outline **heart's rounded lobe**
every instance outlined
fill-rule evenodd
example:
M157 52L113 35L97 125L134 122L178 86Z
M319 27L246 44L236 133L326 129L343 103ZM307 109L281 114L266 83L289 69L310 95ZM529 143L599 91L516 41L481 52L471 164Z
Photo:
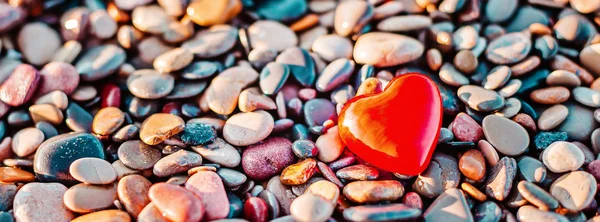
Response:
M359 157L381 169L405 175L416 175L425 170L436 146L442 121L442 109L441 98L439 90L433 81L424 75L413 73L399 76L390 81L385 90L381 93L373 95L362 95L354 98L346 103L340 114L338 124L340 136L348 148Z

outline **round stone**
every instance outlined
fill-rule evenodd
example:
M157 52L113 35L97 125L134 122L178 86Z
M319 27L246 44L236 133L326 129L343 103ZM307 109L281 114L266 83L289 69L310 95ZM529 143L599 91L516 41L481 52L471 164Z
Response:
M153 171L154 175L160 177L164 177L173 175L179 173L186 172L190 169L194 167L200 166L202 163L202 158L199 154L185 150L180 150L161 159L154 164Z
M586 69L595 74L596 74L596 76L600 74L600 65L596 62L600 56L600 44L596 43L598 44L592 44L582 49L579 55L579 58L581 63Z
M470 84L469 83L469 79L463 74L458 70L457 70L455 66L450 63L444 63L441 68L439 74L440 79L445 83L451 86L458 87L466 85Z
M421 30L430 27L432 24L432 20L429 16L419 15L402 15L400 16L394 16L388 17L384 19L377 24L377 29L382 31L389 32L405 32Z
M580 211L589 206L593 202L595 194L597 190L597 183L594 177L589 173L582 171L576 171L565 174L554 181L549 189L551 194L560 202L562 206L572 211Z
M572 90L573 98L577 101L584 105L594 108L600 108L600 92L591 89L586 87L577 87Z
M549 146L543 151L542 158L544 165L551 171L556 173L560 173L577 170L583 165L585 157L582 151L578 147L571 143L562 141L558 141L553 143Z
M509 67L507 66L497 66L491 70L485 78L482 83L482 86L487 89L494 90L499 88L505 85L509 80L512 75L511 73L512 73Z
M326 131L325 134L318 137L315 143L319 151L317 156L319 160L328 163L333 161L337 159L341 155L343 151L345 146L339 134L338 126L334 126Z
M157 161L161 158L161 151L141 141L137 140L131 140L121 144L118 150L118 158L122 161L124 165L130 168L139 170L143 170L152 168Z
M466 177L475 181L481 181L485 176L486 168L485 159L482 153L478 150L472 149L464 153L460 158L458 164L458 168L461 172Z
M37 95L43 95L51 92L57 90L61 91L68 95L70 95L78 86L80 77L79 74L74 66L68 63L62 62L50 62L44 66L40 72L41 76L41 81L39 87L37 90Z
M162 73L168 73L182 69L191 63L194 57L194 55L188 50L184 48L175 48L160 55L154 60L153 65L154 69Z
M450 125L449 128L451 128L452 135L459 141L470 142L476 142L483 138L484 134L481 126L471 117L468 114L461 112L455 118Z
M104 159L104 150L102 144L97 138L90 134L84 133L70 133L56 136L49 139L40 145L35 155L33 166L37 177L40 181L49 182L63 182L69 184L76 182L69 172L69 168L72 163L78 159L86 157L92 157Z
M191 2L188 6L186 10L187 14L193 22L201 26L213 26L213 25L226 23L233 18L239 14L242 10L242 2L239 0L230 0L220 1L216 2L208 0L197 1Z
M439 195L448 189L458 187L460 179L460 173L457 161L454 157L440 153L434 153L430 163L425 171L420 174L412 185L413 191L414 191L423 196L429 198L433 198Z
M295 220L300 221L325 221L333 214L334 208L332 204L326 199L318 195L307 193L296 198L292 203L290 207L291 214Z
M490 61L496 64L509 64L518 62L525 58L529 53L532 47L532 43L529 34L516 32L504 35L497 38L490 42L487 48L486 53L486 58Z
M545 179L547 172L546 168L543 163L536 159L531 157L526 156L519 159L517 164L519 169L519 177L528 181L536 183L541 183Z
M519 124L509 119L495 115L488 115L483 120L482 124L484 133L488 141L501 153L505 155L514 156L519 155L525 151L529 145L530 141L527 131Z
M63 196L67 190L67 187L58 183L40 183L36 182L34 183L29 183L20 188L15 197L13 206L14 212L14 216L17 221L71 221L74 217L73 213L67 209L63 203Z
M465 103L471 108L477 111L488 112L497 110L504 107L504 99L497 93L491 90L485 89L485 88L473 85L466 85L459 88L457 92L459 99Z
M92 130L95 134L102 135L109 135L116 131L123 124L125 120L125 116L123 112L119 108L115 107L106 107L99 110L94 117L92 125Z
M567 107L563 105L559 104L551 107L545 110L541 114L538 120L538 126L540 130L548 131L549 130L553 129L562 123L567 117L569 113L569 111Z
M110 184L118 177L116 172L110 163L102 159L96 158L82 158L75 161L70 165L69 170L70 174L77 180L89 184Z
M152 115L145 120L142 124L140 128L140 137L143 142L150 145L156 145L161 143L167 139L179 133L184 130L185 123L181 117L172 114L162 113L158 113Z
M253 111L255 112L239 113L232 116L227 120L223 128L223 136L226 141L235 146L246 146L251 145L263 140L269 136L274 126L274 121L272 116L268 113L264 111Z
M43 142L45 137L42 131L37 128L30 127L20 130L13 136L12 143L12 150L17 156L21 157L25 157L30 155L34 153Z
M559 86L572 87L576 87L581 85L581 81L577 76L577 75L571 72L564 70L556 70L552 72L551 72L546 79L546 83L551 86Z
M333 25L335 30L338 35L343 36L348 36L352 34L360 31L369 21L374 15L374 10L372 5L364 1L346 1L337 5L337 6L333 15Z
M261 20L254 23L248 27L248 37L251 43L253 48L270 48L274 49L278 51L282 51L287 48L295 46L298 44L298 39L295 33L291 29L284 25L278 22L274 21L265 20Z
M69 188L65 193L63 199L64 205L70 210L79 213L86 213L111 207L113 203L117 198L117 190L115 185L103 185L105 186L87 184L81 183Z
M333 61L340 58L344 58L351 59L352 57L353 45L351 41L346 38L340 36L335 34L329 34L320 36L315 39L312 45L312 51L316 53L321 59L328 61Z
M380 32L372 32L361 35L356 42L353 53L354 60L358 63L372 65L378 67L386 67L398 65L410 62L420 57L424 52L424 47L419 41L407 36L397 34Z
M144 99L154 99L161 98L168 95L172 91L174 87L174 77L168 74L162 74L156 70L148 69L144 69L136 71L128 77L127 82L127 86L130 92L137 97Z
M280 172L286 167L294 162L295 158L292 152L292 145L289 140L282 138L275 137L267 140L260 144L250 146L246 149L244 151L242 155L242 166L244 171L250 178L258 180L265 180L275 175Z
M216 163L222 166L229 167L233 168L239 165L241 161L241 156L237 150L232 146L222 139L217 137L214 142L203 145L197 146L192 146L193 150L202 155L202 157L214 163Z
M169 18L163 9L163 8L157 5L149 5L147 6L143 6L135 7L131 14L131 20L133 25L139 30L153 34L161 34L168 30L169 22Z
M23 26L19 32L17 37L17 41L20 51L28 62L34 65L39 66L43 65L50 61L59 49L61 45L60 37L56 31L46 24L41 22L32 22L34 23L29 23Z

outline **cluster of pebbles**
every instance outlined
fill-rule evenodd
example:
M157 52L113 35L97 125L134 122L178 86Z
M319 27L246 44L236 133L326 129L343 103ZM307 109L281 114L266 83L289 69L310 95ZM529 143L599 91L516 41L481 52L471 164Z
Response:
M0 4L0 138L0 221L252 221L382 221L397 220L454 221L600 221L597 189L600 172L600 90L600 1L592 0L242 0L84 0L2 0ZM417 176L395 174L375 168L346 150L336 127L337 116L345 103L354 96L381 92L393 77L419 71L438 83L443 101L444 121L437 149L427 169Z

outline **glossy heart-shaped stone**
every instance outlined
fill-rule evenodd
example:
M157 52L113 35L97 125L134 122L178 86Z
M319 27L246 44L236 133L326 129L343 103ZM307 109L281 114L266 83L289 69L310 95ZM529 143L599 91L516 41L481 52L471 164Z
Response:
M359 157L381 169L405 175L417 175L426 169L436 145L442 121L442 107L440 93L434 82L426 76L418 74L406 74L395 78L389 83L384 91L378 94L358 96L346 103L339 116L339 133L348 148Z

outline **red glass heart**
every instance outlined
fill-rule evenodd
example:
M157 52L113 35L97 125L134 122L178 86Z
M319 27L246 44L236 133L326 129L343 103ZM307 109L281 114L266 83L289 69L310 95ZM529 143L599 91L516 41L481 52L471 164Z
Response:
M354 98L347 102L341 111L338 124L339 133L348 148L359 157L381 169L406 175L416 175L425 170L436 146L442 121L442 108L440 91L432 80L421 74L412 73L393 78L382 93L371 95L362 95Z

